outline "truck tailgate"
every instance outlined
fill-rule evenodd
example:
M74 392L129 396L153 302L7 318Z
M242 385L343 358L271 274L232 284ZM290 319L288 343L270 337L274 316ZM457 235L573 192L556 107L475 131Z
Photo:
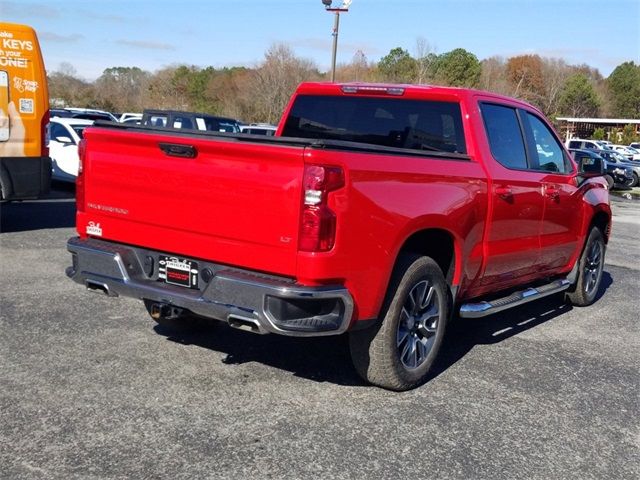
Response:
M87 149L84 163L85 199L77 214L77 227L81 236L88 234L106 239L166 252L295 277L303 168L304 146L260 143L210 136L134 131L105 128L90 128L85 133ZM178 156L192 152L197 152L194 158Z

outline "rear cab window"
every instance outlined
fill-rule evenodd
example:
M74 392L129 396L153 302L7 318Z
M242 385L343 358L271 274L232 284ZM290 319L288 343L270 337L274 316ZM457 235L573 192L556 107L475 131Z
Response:
M467 154L460 106L458 102L355 96L298 95L289 113L282 132L282 136L304 138L338 140L405 149L463 154Z

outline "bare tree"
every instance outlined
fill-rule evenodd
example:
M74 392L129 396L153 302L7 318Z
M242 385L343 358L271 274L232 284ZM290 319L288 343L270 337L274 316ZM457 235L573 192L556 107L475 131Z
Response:
M495 56L484 60L481 63L482 68L480 80L480 88L484 90L490 91L502 94L507 94L511 93L509 85L506 76L506 63L503 57Z
M559 100L564 84L572 72L564 60L555 58L542 58L542 73L544 85L544 90L545 94L542 99L541 109L545 115L550 116L557 113Z
M426 83L434 80L434 67L437 56L435 48L423 37L419 37L416 39L415 52L415 57L417 65L416 80L418 84Z
M284 44L273 44L266 53L264 62L256 69L251 83L250 94L253 100L255 119L275 124L279 119L291 95L299 83L306 80L318 79L320 76L314 62L296 57L290 47Z

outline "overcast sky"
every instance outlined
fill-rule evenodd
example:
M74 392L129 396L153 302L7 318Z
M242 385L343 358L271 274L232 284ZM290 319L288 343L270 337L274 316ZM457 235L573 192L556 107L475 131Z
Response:
M264 53L273 43L280 42L290 45L298 56L313 60L322 71L329 70L333 15L325 12L321 0L226 0L22 0L16 1L0 0L0 20L31 25L38 31L47 70L57 70L62 62L72 63L80 77L90 80L97 78L105 68L116 66L137 66L150 71L174 64L221 67L228 66L256 66L264 57ZM597 68L607 77L618 64L627 61L640 62L640 0L374 0L353 0L348 13L341 15L338 62L349 62L357 51L362 51L370 61L377 61L395 47L401 47L414 54L418 37L423 37L437 54L461 47L471 51L481 60L494 55L507 56L532 53L552 57L560 57L574 64L584 63Z

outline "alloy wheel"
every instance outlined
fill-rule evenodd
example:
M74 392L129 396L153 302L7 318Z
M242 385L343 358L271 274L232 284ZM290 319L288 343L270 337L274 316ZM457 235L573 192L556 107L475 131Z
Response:
M426 280L423 280L414 285L405 299L398 324L397 335L397 348L401 362L407 369L412 370L421 366L426 360L429 353L432 349L435 341L440 315L439 303L440 301L437 289Z

